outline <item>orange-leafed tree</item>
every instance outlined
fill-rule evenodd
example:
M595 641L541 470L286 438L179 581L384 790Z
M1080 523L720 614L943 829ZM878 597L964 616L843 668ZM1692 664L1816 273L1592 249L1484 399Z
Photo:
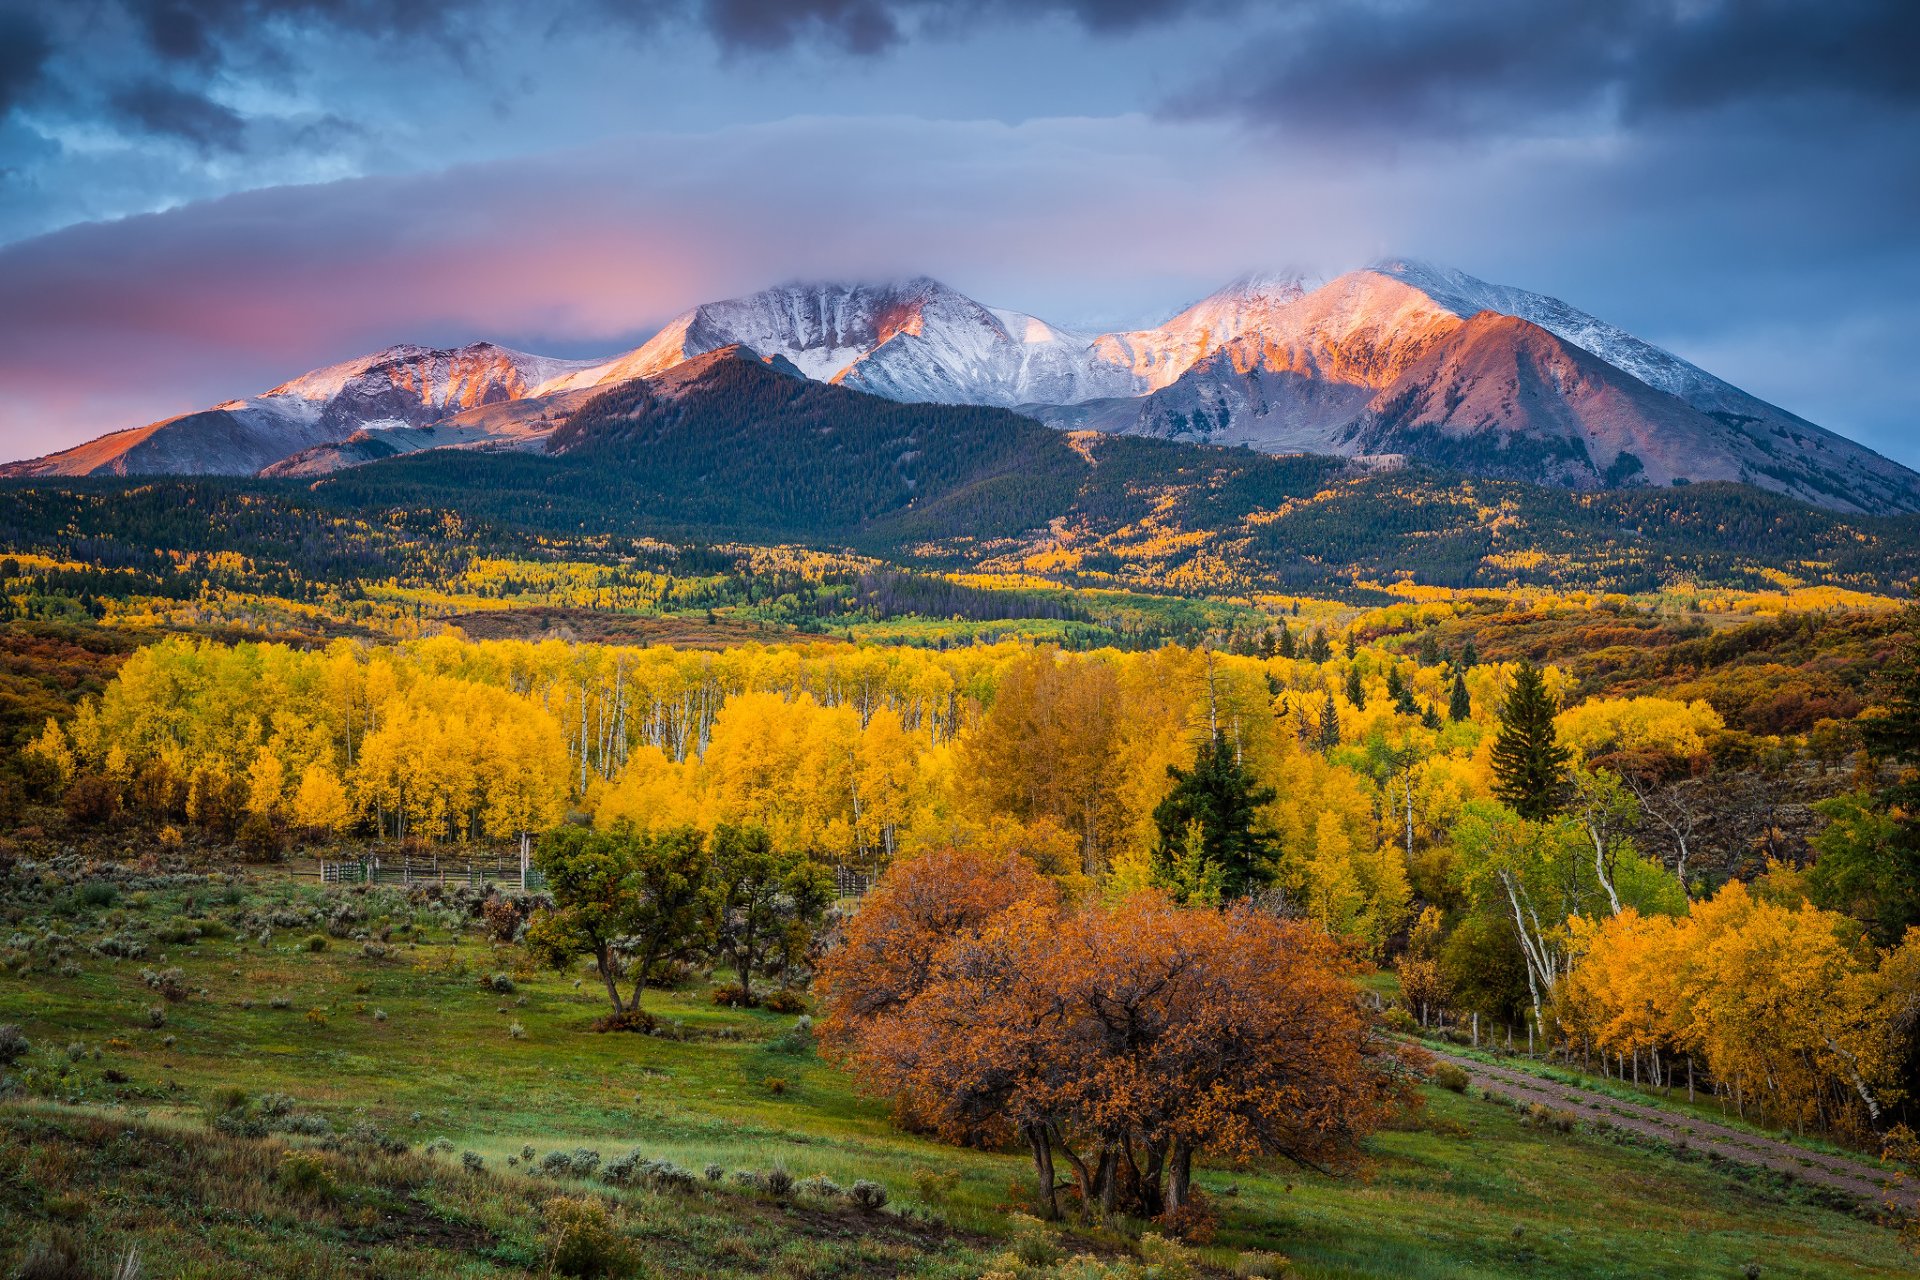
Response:
M1006 908L1019 901L1057 902L1056 885L1018 856L949 847L928 851L895 864L881 879L846 926L839 944L824 959L816 982L829 1011L822 1025L823 1035L844 1040L858 1038L874 1019L901 1010L931 982L941 948L956 938L975 933Z
M906 1114L952 1141L1022 1140L1034 1157L1043 1214L1057 1215L1055 1158L1069 1165L1085 1211L1175 1213L1189 1204L1192 1160L1204 1151L1233 1162L1276 1156L1321 1169L1357 1159L1357 1140L1410 1100L1418 1063L1380 1038L1347 980L1350 965L1338 944L1311 923L1279 920L1245 905L1223 912L1182 908L1154 893L1065 912L1048 892L998 893L1004 904L991 908L975 864L948 856L936 864L898 866L851 922L847 945L827 962L827 1027L836 1051ZM933 902L951 891L958 897L944 909Z

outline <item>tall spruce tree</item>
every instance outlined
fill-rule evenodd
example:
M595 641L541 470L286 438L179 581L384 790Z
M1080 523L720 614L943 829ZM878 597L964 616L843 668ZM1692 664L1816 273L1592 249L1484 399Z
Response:
M1449 699L1448 712L1449 718L1456 722L1465 721L1471 717L1471 704L1470 697L1462 669L1456 669L1452 683Z
M1340 725L1336 706L1332 697L1328 696L1324 701L1319 723L1318 745L1324 751L1328 751L1338 746L1341 740Z
M1364 708L1366 701L1366 691L1358 667L1349 666L1345 682L1345 693L1348 700L1358 709Z
M1558 742L1554 721L1557 710L1540 670L1524 660L1515 671L1513 683L1499 711L1497 736L1492 755L1496 796L1523 817L1538 822L1559 811L1570 751Z
M1225 901L1237 899L1272 880L1273 836L1259 823L1257 810L1274 799L1276 792L1255 782L1222 732L1217 731L1201 746L1192 770L1168 767L1175 786L1153 811L1158 837L1152 853L1153 880L1184 902L1202 884L1206 895Z

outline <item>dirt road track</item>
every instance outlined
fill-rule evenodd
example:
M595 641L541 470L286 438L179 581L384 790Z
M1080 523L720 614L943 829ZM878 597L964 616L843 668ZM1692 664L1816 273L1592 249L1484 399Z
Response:
M1788 1174L1802 1181L1847 1193L1881 1206L1888 1199L1889 1170L1868 1160L1821 1153L1708 1120L1629 1101L1451 1053L1426 1044L1429 1053L1464 1070L1474 1086L1510 1097L1524 1104L1538 1103L1577 1115L1581 1120L1606 1125L1731 1161ZM1902 1189L1903 1198L1920 1205L1920 1189L1910 1185Z

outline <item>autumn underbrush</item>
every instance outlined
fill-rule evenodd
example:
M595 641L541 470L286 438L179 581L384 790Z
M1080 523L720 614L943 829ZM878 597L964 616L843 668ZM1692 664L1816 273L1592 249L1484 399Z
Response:
M807 1015L715 1004L711 992L734 975L701 971L645 996L656 1034L594 1034L609 1000L588 969L546 970L487 933L483 909L453 890L314 886L282 876L110 866L53 858L0 873L0 1277L72 1245L75 1276L104 1276L132 1248L150 1277L788 1276L1009 1276L1021 1280L1284 1275L1302 1277L1737 1276L1754 1264L1769 1278L1910 1275L1911 1260L1891 1233L1787 1180L1746 1174L1693 1153L1588 1130L1529 1124L1524 1112L1428 1085L1425 1107L1367 1139L1361 1172L1340 1178L1283 1166L1196 1168L1197 1210L1182 1222L1110 1221L1042 1223L1027 1153L954 1147L900 1129L890 1108L821 1056Z

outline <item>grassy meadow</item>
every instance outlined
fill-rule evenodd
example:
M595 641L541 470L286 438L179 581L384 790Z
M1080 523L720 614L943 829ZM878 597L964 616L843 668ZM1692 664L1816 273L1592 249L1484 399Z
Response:
M1423 1113L1369 1140L1364 1174L1334 1179L1296 1168L1203 1168L1197 1179L1218 1219L1207 1240L1169 1247L1136 1222L1045 1230L1030 1220L1033 1175L1023 1152L962 1150L903 1132L784 1015L714 1006L705 973L648 997L662 1034L595 1033L606 999L591 974L532 970L519 947L489 942L467 898L251 877L87 872L68 861L16 864L7 883L0 1024L17 1024L31 1046L7 1069L15 1089L0 1109L0 1272L27 1275L73 1241L90 1276L136 1245L147 1277L550 1275L555 1259L553 1197L584 1197L609 1207L606 1229L629 1274L668 1276L870 1276L1286 1274L1308 1277L1726 1276L1813 1277L1911 1275L1913 1260L1868 1212L1793 1185L1592 1132L1533 1129L1515 1109L1431 1089ZM606 1166L633 1150L686 1171L642 1185L608 1186ZM866 1180L887 1188L885 1209L865 1210L814 1177L844 1189ZM592 1177L573 1177L571 1154L598 1152ZM776 1169L801 1183L788 1195L764 1176Z

